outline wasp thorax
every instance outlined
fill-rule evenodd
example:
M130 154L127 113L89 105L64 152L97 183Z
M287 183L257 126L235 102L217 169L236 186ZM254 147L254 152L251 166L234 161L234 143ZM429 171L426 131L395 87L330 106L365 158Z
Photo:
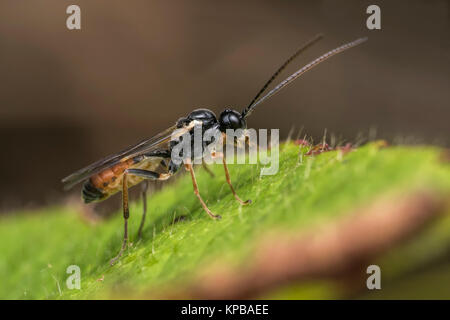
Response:
M246 129L246 122L245 120L240 113L234 110L229 109L225 109L220 115L219 118L220 130L225 133L226 129L231 129L235 130L240 129Z
M185 118L182 118L178 120L177 125L179 128L185 125L191 124L190 123L195 120L198 121L202 122L203 129L207 129L217 124L216 116L215 115L211 110L205 109L197 109L193 111Z

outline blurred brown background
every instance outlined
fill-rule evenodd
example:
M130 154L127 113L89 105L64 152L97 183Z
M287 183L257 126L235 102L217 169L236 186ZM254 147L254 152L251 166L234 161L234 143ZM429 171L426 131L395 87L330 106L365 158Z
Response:
M450 25L448 1L248 1L124 1L50 0L28 1L3 0L0 4L0 138L2 154L0 162L0 211L53 203L63 196L60 181L62 177L99 158L156 133L197 107L207 107L218 113L228 105L240 110L249 102L275 69L304 42L321 31L326 37L297 60L281 78L328 50L362 36L369 36L369 42L325 63L261 106L248 121L250 128L280 128L284 138L292 126L304 127L307 133L319 140L325 129L352 141L360 134L367 135L370 128L376 128L377 136L391 140L405 139L449 146L449 109ZM366 28L366 7L374 3L381 7L382 30L372 32ZM82 30L66 29L66 7L74 3L81 7Z

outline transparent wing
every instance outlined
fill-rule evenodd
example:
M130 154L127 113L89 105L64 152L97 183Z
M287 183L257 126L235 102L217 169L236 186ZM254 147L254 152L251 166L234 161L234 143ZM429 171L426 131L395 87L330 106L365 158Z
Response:
M95 174L99 173L99 172L120 162L139 155L149 153L160 149L163 150L167 149L167 145L171 139L174 132L177 127L173 126L148 139L142 141L119 152L106 157L86 167L81 169L66 177L62 181L65 191L71 188L75 185ZM189 131L190 127L189 126L182 129L177 135L181 135L185 132Z

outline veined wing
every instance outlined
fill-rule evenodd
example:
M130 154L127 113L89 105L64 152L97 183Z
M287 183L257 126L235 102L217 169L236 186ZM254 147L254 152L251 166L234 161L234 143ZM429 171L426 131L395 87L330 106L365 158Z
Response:
M81 169L66 177L62 181L65 191L71 188L75 185L95 174L96 174L109 167L133 157L155 151L159 149L163 150L167 148L167 144L171 139L177 128L175 125L148 139L142 141L119 152L106 157L86 167ZM192 124L177 131L176 135L180 136L184 133L189 131L193 126Z

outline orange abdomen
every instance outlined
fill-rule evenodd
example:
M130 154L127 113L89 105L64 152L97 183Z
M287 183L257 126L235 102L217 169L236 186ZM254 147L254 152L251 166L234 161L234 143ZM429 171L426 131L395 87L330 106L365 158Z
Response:
M120 162L92 176L87 180L83 186L82 193L82 197L85 203L88 203L97 201L101 201L107 198L111 195L117 192L121 189L121 184L123 177L123 172L136 162L132 159L129 159L122 162Z
M122 183L124 171L127 169L134 168L154 171L159 167L161 159L156 157L154 158L142 161L138 158L134 158L122 161L90 177L83 186L82 196L85 203L104 200L117 192L122 191ZM141 182L144 178L130 175L127 180L127 187L131 187Z
M112 184L116 184L115 182L121 180L123 175L124 171L132 166L136 162L132 159L129 159L123 162L120 162L113 166L102 171L97 174L92 176L90 179L92 183L96 188L101 189L106 189Z

